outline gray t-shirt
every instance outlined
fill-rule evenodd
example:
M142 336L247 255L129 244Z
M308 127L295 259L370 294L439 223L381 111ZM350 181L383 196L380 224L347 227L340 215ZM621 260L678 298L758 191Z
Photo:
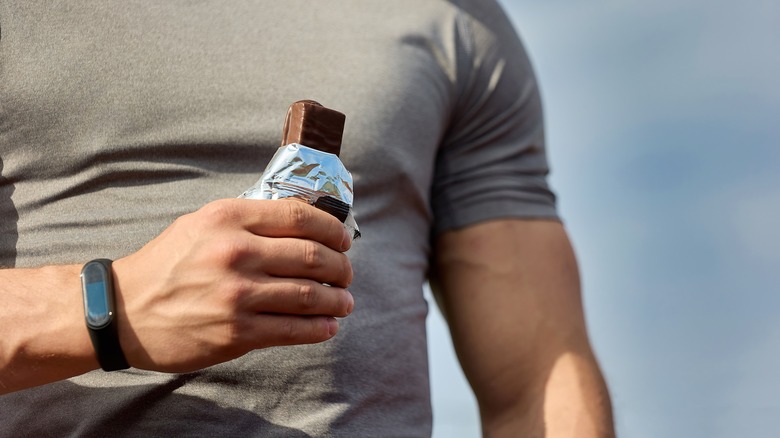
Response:
M354 176L356 218L364 235L349 252L354 268L355 310L333 340L317 345L258 350L234 361L189 374L164 374L137 370L109 373L101 371L0 397L0 436L165 436L429 436L431 424L425 322L428 306L422 295L435 233L492 219L510 217L556 217L554 196L547 187L542 116L537 86L523 48L499 6L488 0L301 1L50 1L0 0L0 266L17 267L83 262L97 257L119 258L135 251L179 217L214 199L234 197L253 184L278 145L286 107L298 99L313 99L348 115L341 157Z

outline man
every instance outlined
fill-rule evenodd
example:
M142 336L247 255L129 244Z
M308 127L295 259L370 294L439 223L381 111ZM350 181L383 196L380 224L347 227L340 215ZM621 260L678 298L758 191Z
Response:
M2 228L0 286L0 405L0 435L43 435L429 436L431 423L422 286L428 276L449 322L459 357L478 399L486 436L611 436L609 397L587 340L574 259L545 180L547 172L539 97L532 71L511 26L494 2L401 1L393 2L238 2L88 3L7 2L0 5L0 135ZM348 114L341 156L355 178L355 212L364 237L352 244L338 222L323 212L296 202L231 199L253 183L277 146L286 105L307 97ZM86 330L78 275L84 262L99 258L113 259L118 340L130 370L101 372Z

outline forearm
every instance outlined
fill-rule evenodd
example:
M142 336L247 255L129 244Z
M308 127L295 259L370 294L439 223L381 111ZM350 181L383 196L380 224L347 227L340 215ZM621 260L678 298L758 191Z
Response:
M521 398L515 403L510 403L503 406L481 406L482 429L484 437L497 438L522 436L556 438L605 438L614 436L610 402L608 391L594 358L588 353L567 352L560 355L552 364L546 379L539 379L539 384L534 388L528 388L528 397Z
M610 400L606 385L592 355L570 352L562 355L556 360L552 368L545 387L544 404L545 429L548 437L614 437Z
M216 201L191 214L180 217L169 228L138 251L112 263L118 341L131 367L162 372L189 372L237 358L256 348L324 342L338 332L338 319L350 315L355 301L346 289L352 279L351 263L345 254L352 240L336 217L302 203L229 199ZM85 320L78 264L34 269L0 269L0 394L64 379L99 368Z
M479 403L485 436L574 437L609 437L613 435L608 393L589 343L580 297L578 268L565 232L560 224L555 222L506 220L486 223L442 236L437 245L437 277L435 284L441 304L449 322L456 350Z
M0 269L0 394L49 383L85 373L99 367L85 326L79 276L81 265L67 265L32 269Z

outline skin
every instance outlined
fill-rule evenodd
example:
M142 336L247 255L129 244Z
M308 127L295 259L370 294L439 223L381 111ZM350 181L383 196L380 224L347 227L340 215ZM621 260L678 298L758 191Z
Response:
M350 314L355 303L346 288L352 280L351 265L344 253L351 242L340 223L329 215L301 203L233 199L217 201L175 221L167 230L136 253L114 262L121 344L132 367L171 372L191 371L236 358L254 349L272 346L321 342L333 337L339 328L335 318ZM458 355L475 392L480 408L485 437L614 437L608 393L588 341L582 309L576 263L564 229L558 222L505 220L489 222L442 234L436 243L436 259L432 281L436 295L449 322ZM79 279L80 264L0 271L0 394L72 377L99 368L85 327Z
M134 254L113 262L120 343L131 367L168 372L188 372L230 360L255 349L281 345L317 343L332 338L338 331L337 317L349 316L355 303L347 289L352 280L352 268L344 252L349 249L352 240L337 219L310 206L297 202L232 199L216 201L175 221L169 228ZM0 392L6 393L79 375L99 367L85 326L79 276L81 264L27 269L0 269Z
M444 233L437 239L435 265L432 281L434 293L448 321L456 351L479 404L484 437L613 437L614 433L608 391L588 339L581 299L577 264L565 230L559 222L539 220L498 220Z

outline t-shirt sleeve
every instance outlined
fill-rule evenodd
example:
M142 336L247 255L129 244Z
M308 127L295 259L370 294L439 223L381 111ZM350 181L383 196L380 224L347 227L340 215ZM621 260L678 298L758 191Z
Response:
M434 233L465 227L483 221L504 218L541 218L558 219L555 196L548 186L547 177L549 170L545 151L543 115L538 87L530 62L520 40L506 17L497 5L484 8L462 9L456 24L456 76L450 122L438 152L431 196L434 219Z

